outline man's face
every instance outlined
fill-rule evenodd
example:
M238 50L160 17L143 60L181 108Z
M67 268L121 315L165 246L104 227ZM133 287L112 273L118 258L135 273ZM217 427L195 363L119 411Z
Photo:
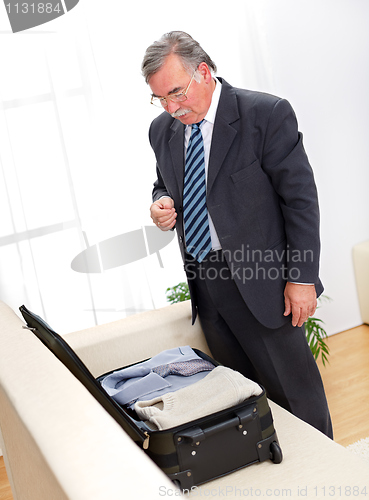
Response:
M211 103L211 99L215 84L208 67L205 63L200 63L197 74L200 74L200 83L193 79L187 94L187 99L182 102L174 102L169 99L167 101L168 105L163 108L174 117L186 125L196 123L202 120L206 115ZM150 78L149 83L153 96L158 97L164 97L184 91L190 83L191 77L183 66L181 60L177 55L171 54L167 58L161 69Z

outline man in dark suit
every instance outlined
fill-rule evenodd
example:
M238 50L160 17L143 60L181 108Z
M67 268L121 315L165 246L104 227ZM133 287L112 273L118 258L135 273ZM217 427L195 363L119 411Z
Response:
M317 299L323 288L318 276L320 247L318 199L313 174L303 147L294 112L286 100L267 94L234 88L223 79L214 77L216 66L200 45L184 32L170 32L147 49L142 65L142 72L152 91L152 103L163 107L164 112L151 123L149 138L157 160L157 179L154 184L151 218L162 231L176 229L190 289L194 322L198 315L212 354L217 359L263 385L271 399L332 438L332 426L320 374L306 341L303 323L315 312ZM191 149L192 132L201 130L201 160L206 180L206 207L199 216L195 211L191 217L206 219L206 227L191 229L185 227L193 209L184 199L187 171L186 151ZM205 247L196 254L188 245L192 231L200 233Z

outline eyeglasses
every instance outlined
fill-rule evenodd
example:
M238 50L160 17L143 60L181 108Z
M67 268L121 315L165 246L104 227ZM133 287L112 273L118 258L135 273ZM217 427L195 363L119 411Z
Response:
M194 78L197 69L196 69L192 76L190 81L187 87L184 91L179 93L173 94L163 97L157 97L153 96L152 95L150 103L158 107L164 107L164 108L168 106L168 100L169 100L176 103L183 102L188 99L187 98L187 93Z

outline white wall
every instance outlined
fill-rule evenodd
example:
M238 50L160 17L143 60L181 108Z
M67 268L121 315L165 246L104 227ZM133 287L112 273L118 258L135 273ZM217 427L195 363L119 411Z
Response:
M166 0L156 4L146 1L136 2L82 0L69 14L39 28L14 35L10 32L5 13L0 10L0 49L2 56L0 87L0 206L3 216L0 221L0 298L16 308L23 302L44 316L58 331L67 331L117 318L141 310L165 305L165 289L185 278L175 239L160 253L165 267L160 269L157 258L153 256L99 275L83 275L70 270L71 259L86 246L81 231L85 231L90 244L152 224L148 211L154 172L154 159L147 140L147 128L157 112L149 103L149 91L140 74L140 63L146 47L163 33L175 29L187 31L202 44L218 65L218 74L234 85L270 92L288 99L296 110L306 149L314 169L320 197L322 250L321 273L326 292L333 300L319 311L330 334L361 324L351 259L352 245L369 238L367 185L369 180L368 121L368 94L369 81L367 64L369 4L363 0L231 0L224 6L208 0L196 3L196 13L192 4L175 4ZM50 227L61 223L63 230L36 236L32 231ZM7 238L18 234L27 235L20 241Z

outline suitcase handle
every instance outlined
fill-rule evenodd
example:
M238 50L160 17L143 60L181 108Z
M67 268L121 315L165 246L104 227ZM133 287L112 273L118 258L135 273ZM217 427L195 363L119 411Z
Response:
M191 445L197 445L208 437L231 428L236 427L238 431L243 432L244 430L244 426L249 422L255 419L257 415L257 409L256 405L252 405L237 411L235 417L231 419L223 421L212 426L202 428L198 426L180 432L176 434L176 438L179 443L183 439L191 442Z

